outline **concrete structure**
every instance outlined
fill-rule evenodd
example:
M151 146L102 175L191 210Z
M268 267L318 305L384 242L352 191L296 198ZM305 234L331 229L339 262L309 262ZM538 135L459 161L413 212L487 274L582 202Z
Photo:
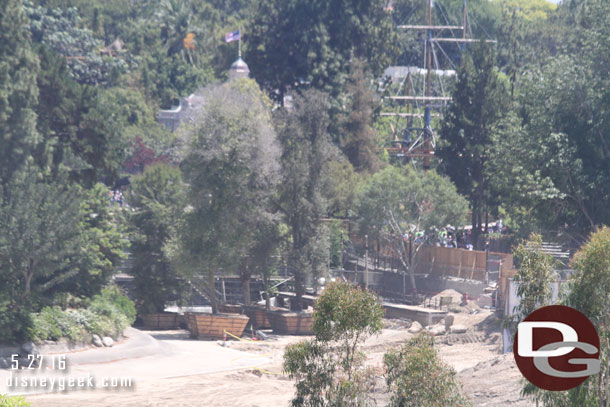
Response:
M447 316L447 311L433 309L415 306L383 302L382 306L385 312L385 318L396 318L407 319L419 322L424 327L434 325Z
M173 132L177 130L180 125L185 122L192 121L204 103L203 89L185 98L180 98L179 105L167 110L160 110L157 115L158 122Z

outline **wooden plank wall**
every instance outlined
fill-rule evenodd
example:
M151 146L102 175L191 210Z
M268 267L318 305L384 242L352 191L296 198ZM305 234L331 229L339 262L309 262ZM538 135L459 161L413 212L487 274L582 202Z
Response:
M486 262L486 253L483 251L473 251L461 249L427 246L421 246L415 256L416 270L417 273L422 273L445 277L450 276L461 278L472 279L482 281L485 279ZM491 254L501 257L501 269L511 270L514 268L513 263L513 256L510 254L489 252Z

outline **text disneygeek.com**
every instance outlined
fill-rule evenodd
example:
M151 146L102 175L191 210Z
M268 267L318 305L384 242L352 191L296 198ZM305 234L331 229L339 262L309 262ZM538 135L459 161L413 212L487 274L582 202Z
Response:
M64 376L60 377L31 375L24 375L14 374L11 372L5 383L7 387L12 390L31 390L35 389L47 391L65 391L91 389L99 388L116 389L127 389L132 387L134 383L131 377L96 377L89 374L85 376Z

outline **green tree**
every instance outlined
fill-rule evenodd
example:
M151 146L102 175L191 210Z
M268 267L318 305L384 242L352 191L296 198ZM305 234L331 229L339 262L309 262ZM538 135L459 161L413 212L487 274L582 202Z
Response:
M308 81L314 87L329 93L332 98L336 98L341 91L347 77L349 62L353 56L363 58L375 76L389 65L391 52L396 47L395 36L390 15L385 10L387 1L377 0L314 2L302 0L261 0L257 5L257 12L246 32L248 45L246 52L246 60L257 68L254 72L254 76L263 87L272 91L278 90L280 97L290 88Z
M37 141L35 150L31 152L39 166L44 170L56 175L61 167L68 168L72 180L88 187L103 179L110 183L116 179L126 157L132 138L144 133L151 134L150 139L161 132L153 118L152 112L144 103L136 92L116 88L102 89L80 84L70 78L69 71L64 59L45 47L40 45L39 50L41 69L37 81L39 92L38 102L36 106L38 132L41 136Z
M391 350L384 355L384 361L386 368L386 379L391 395L389 407L455 407L470 406L469 402L461 393L461 389L454 370L441 361L434 346L434 339L428 332L422 332L408 341L401 349Z
M2 138L2 147L0 151L0 181L4 184L8 183L14 172L22 166L33 148L39 140L39 136L36 130L36 118L35 109L38 93L36 85L36 77L38 70L38 60L31 48L31 38L28 28L28 20L23 11L21 0L2 0L0 7L3 11L0 17L0 134Z
M527 241L518 245L513 252L518 265L518 271L512 280L518 283L517 290L517 294L520 299L519 305L513 310L507 310L511 313L515 312L515 316L518 321L522 320L538 308L550 304L552 296L552 289L551 284L555 279L555 262L552 256L542 251L542 236L537 234L532 234Z
M81 214L80 221L79 253L71 260L78 269L76 275L57 288L57 293L69 292L76 296L83 296L90 297L98 293L110 280L114 272L124 257L124 252L129 246L124 227L124 222L121 212L110 206L108 201L108 189L104 184L98 183L89 189L81 192L81 194L73 197L80 205Z
M590 235L589 239L575 256L572 261L572 266L576 271L569 282L569 286L562 304L575 308L584 314L594 324L600 339L600 373L587 379L584 383L570 390L561 392L554 392L541 390L530 385L524 386L523 393L529 396L546 407L567 407L571 406L600 407L607 406L610 400L610 356L608 351L610 344L610 261L607 254L610 249L610 228L602 227Z
M266 293L266 307L269 311L271 306L269 288L270 279L278 262L274 258L286 237L285 227L282 227L278 214L270 211L268 215L259 219L253 224L254 230L251 236L251 242L250 247L241 265L240 272L240 276L242 283L243 300L245 304L251 304L250 289L251 276L257 275L262 277Z
M342 149L356 171L376 172L380 166L380 161L376 154L377 145L376 134L372 127L373 112L375 108L375 95L367 78L363 61L354 58L351 63L350 76L347 83L346 88L349 99L349 108L341 127L344 134L342 138Z
M284 371L288 373L289 377L296 380L296 393L291 406L318 406L366 406L371 405L369 385L374 371L364 365L365 356L357 347L368 337L379 333L382 328L383 309L374 294L353 286L346 282L329 284L316 302L313 330L316 336L314 340L301 342L287 347L284 357Z
M570 282L570 290L565 304L577 309L587 316L595 326L600 338L600 355L601 369L598 375L588 380L580 386L568 392L571 401L582 401L578 405L607 406L610 402L610 264L610 260L607 255L610 248L610 228L605 226L591 234L588 241L574 257L572 264L577 271Z
M412 286L415 290L415 278L408 250L405 246L404 233L413 233L433 227L441 228L448 224L460 224L465 217L467 209L466 200L456 192L456 188L447 178L440 176L434 171L417 171L410 168L405 169L389 166L368 179L363 185L358 194L355 206L358 222L358 228L361 234L367 234L370 240L389 239L396 253L402 261L404 269L409 271Z
M459 192L468 198L472 214L472 234L474 247L480 247L479 238L482 226L486 224L487 215L498 204L490 192L491 185L496 181L488 173L489 159L489 152L492 145L492 126L511 109L511 103L507 89L494 65L495 57L491 48L485 44L474 46L472 53L465 54L458 72L458 77L453 96L453 100L443 121L441 133L442 139L437 154L442 161L442 169L456 185Z
M29 165L26 170L18 172L10 183L4 186L4 197L0 204L0 275L10 303L34 308L52 301L56 295L67 292L75 296L90 296L96 294L109 280L114 269L121 260L125 245L108 205L107 189L99 184L87 192L69 183L65 175L45 180L34 165Z
M74 199L78 193L74 187L44 182L36 168L30 165L27 169L15 174L11 182L4 185L4 195L0 208L0 262L2 286L6 288L11 304L30 305L31 301L37 301L36 295L42 295L52 287L77 274L77 269L71 264L70 259L79 250L79 223L81 214L79 199Z
M525 136L538 147L534 151L533 160L525 163L530 173L538 172L552 181L552 185L559 193L558 199L549 202L557 209L548 223L561 228L566 223L570 225L571 233L585 235L597 225L610 222L610 213L603 203L610 195L610 184L606 178L598 176L608 171L610 151L606 133L605 92L606 86L596 79L597 75L592 72L589 62L583 63L572 56L563 56L556 59L540 70L531 72L523 81L522 102L525 115Z
M134 293L139 311L143 313L156 313L163 312L168 301L179 299L181 285L169 259L163 249L169 241L176 233L176 228L179 222L179 218L184 211L185 187L182 182L180 170L165 164L158 164L147 167L143 174L133 177L127 201L134 211L130 215L130 222L133 229L131 250L134 260L133 271L135 287Z
M119 76L129 71L129 56L124 50L122 54L112 55L103 55L100 51L105 45L100 39L96 38L93 32L87 28L83 28L82 19L76 7L52 8L47 8L26 2L24 9L30 19L29 27L31 31L33 40L37 43L41 44L64 58L69 68L69 75L80 84L107 86L116 85Z
M339 216L337 217L347 216L352 207L359 184L363 178L359 174L355 172L353 167L343 153L337 149L332 155L325 168L323 192L327 201L327 211L330 216Z
M305 276L318 277L328 264L328 246L325 247L326 235L326 228L320 224L320 219L326 215L327 203L323 192L325 168L333 149L328 133L329 119L327 112L329 105L327 95L315 90L309 90L294 99L294 109L280 111L276 121L278 137L283 149L281 160L281 174L279 207L290 230L292 247L289 256L289 266L294 274L296 293L296 300L290 305L295 310L302 310L301 298L304 293Z
M190 275L201 274L202 268L207 278L207 291L215 313L216 309L214 278L222 270L235 270L252 245L252 237L260 219L267 216L269 209L267 203L278 180L280 151L270 119L270 104L255 83L247 78L209 89L205 96L207 102L192 128L186 130L187 143L182 167L185 179L189 186L188 199L190 206L180 230L182 251L176 258L178 265Z

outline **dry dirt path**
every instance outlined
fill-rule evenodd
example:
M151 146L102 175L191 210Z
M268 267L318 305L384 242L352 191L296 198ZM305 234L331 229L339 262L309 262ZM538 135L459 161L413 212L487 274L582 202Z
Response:
M305 338L284 336L263 342L235 342L229 349L219 346L216 342L192 341L185 338L179 333L165 333L157 336L162 345L172 347L181 357L143 358L86 366L97 372L120 372L124 375L131 374L135 379L135 385L132 389L114 390L77 391L61 394L46 394L27 397L34 407L140 406L229 407L279 407L288 406L294 391L293 383L280 372L284 348L288 345ZM500 356L501 340L493 314L486 310L476 314L455 314L455 322L468 327L468 333L461 335L452 335L439 340L438 349L444 361L455 368L466 393L473 401L474 406L489 407L511 406L530 407L532 403L520 397L520 375L511 356ZM379 368L380 375L374 395L378 406L384 406L388 397L381 374L383 355L388 348L399 346L411 337L405 328L383 329L382 335L367 340L363 347L368 364Z

